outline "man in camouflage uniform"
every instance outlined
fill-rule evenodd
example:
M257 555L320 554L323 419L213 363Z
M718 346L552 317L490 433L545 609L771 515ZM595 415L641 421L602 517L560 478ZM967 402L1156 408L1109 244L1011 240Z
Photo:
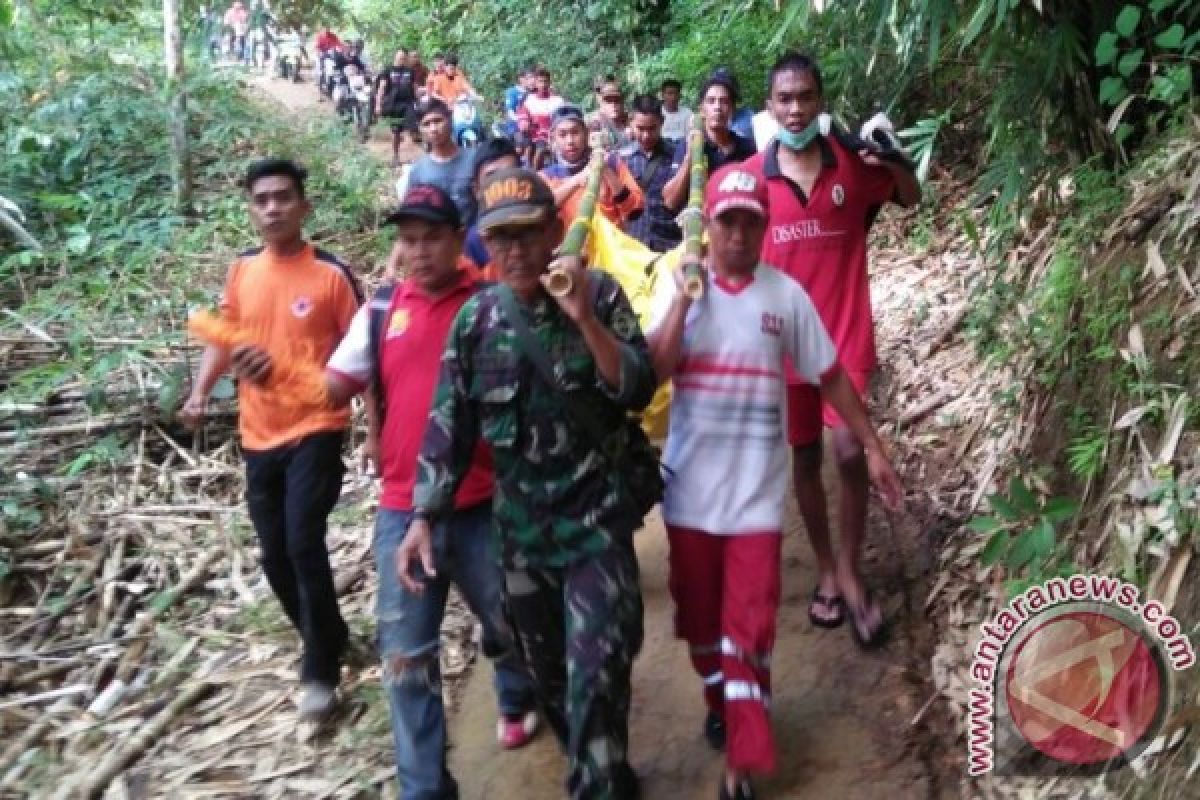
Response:
M414 520L396 558L401 580L415 591L435 568L430 545L430 520L448 512L480 435L493 449L497 482L494 497L495 529L504 570L508 612L548 720L569 758L567 789L571 798L636 799L638 781L626 759L631 667L642 641L642 604L632 534L642 523L642 507L605 456L597 452L564 403L562 391L570 391L609 432L628 431L627 411L646 407L656 383L645 341L626 297L611 276L585 271L579 258L561 258L553 265L569 272L574 286L567 295L552 298L542 287L562 231L550 189L534 172L507 168L488 177L480 192L479 228L503 283L467 300L450 331L419 464ZM532 365L504 308L509 302L552 362L558 388L549 386Z

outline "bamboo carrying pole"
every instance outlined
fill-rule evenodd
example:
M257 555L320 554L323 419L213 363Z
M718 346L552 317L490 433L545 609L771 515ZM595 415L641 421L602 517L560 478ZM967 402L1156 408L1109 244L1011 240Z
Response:
M577 256L581 254L589 232L592 219L595 213L605 162L606 154L603 148L594 145L589 166L589 176L579 208L565 236L559 251L562 256ZM565 296L572 290L573 284L570 274L560 269L550 270L546 280L546 289L554 296Z
M691 299L700 299L704 293L704 278L699 263L703 256L703 198L708 171L707 161L704 151L704 135L702 129L696 128L689 133L689 150L691 157L688 204L678 218L684 237L684 291Z

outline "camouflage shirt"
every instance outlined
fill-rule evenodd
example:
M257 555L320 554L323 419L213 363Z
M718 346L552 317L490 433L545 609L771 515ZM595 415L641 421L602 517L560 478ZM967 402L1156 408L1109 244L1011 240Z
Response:
M450 331L419 461L414 507L433 516L451 511L456 489L468 470L476 440L481 436L492 447L496 476L494 515L504 565L514 568L565 566L585 556L606 550L616 538L628 537L642 522L625 487L572 425L560 395L543 381L520 349L519 342L500 305L498 286L477 294L463 305ZM591 271L595 316L621 343L620 385L613 390L601 377L581 333L551 298L542 295L531 307L518 303L530 328L554 364L561 386L579 393L608 431L624 425L627 411L644 409L654 393L656 381L646 342L628 300L618 283L606 274Z

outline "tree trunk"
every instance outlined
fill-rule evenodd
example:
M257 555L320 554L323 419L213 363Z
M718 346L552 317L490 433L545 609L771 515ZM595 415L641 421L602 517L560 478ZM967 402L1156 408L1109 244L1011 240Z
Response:
M179 14L179 0L163 0L164 34L164 59L169 97L168 124L171 148L171 173L175 206L181 214L190 210L192 194L192 175L187 130L186 98L184 88L183 44Z

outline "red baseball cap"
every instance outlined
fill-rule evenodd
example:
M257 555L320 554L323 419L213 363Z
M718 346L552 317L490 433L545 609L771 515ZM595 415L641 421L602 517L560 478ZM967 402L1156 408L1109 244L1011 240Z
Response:
M768 199L767 186L762 177L744 168L740 163L726 165L710 176L706 184L705 203L705 215L711 219L733 209L743 209L767 218Z

